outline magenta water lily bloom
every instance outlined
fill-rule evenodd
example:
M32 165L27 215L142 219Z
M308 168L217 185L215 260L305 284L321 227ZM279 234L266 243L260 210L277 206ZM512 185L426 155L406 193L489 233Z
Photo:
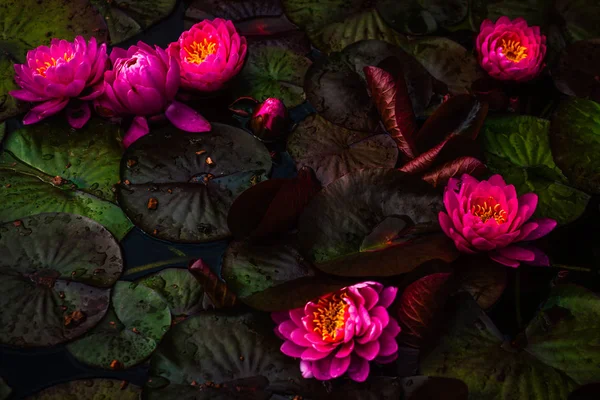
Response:
M492 77L496 79L521 82L533 79L540 73L544 66L544 59L546 52L546 36L542 35L538 26L529 26L523 18L517 18L511 21L508 17L502 16L495 23L490 20L483 21L480 28L480 32L476 40L476 45L480 66Z
M466 173L460 180L452 178L445 189L444 198L445 212L439 212L439 222L444 232L450 237L461 252L467 253L488 252L490 257L499 263L512 267L518 267L521 262L534 265L549 265L548 257L537 248L519 242L535 240L546 235L556 227L556 221L548 218L530 219L536 210L538 198L535 193L528 193L518 197L514 185L508 185L500 175L494 175L488 180L479 181Z
M104 94L95 101L95 108L98 113L106 117L116 117L133 115L134 119L123 140L126 147L149 132L147 117L163 114L178 128L190 132L205 132L211 129L210 124L203 117L190 107L174 100L175 96L180 85L180 72L178 63L158 46L152 47L142 42L127 49L113 48L110 55L112 63L112 69L105 72L104 77Z
M387 309L395 299L397 292L396 287L387 287L375 282L365 282L341 289L337 292L321 297L315 302L310 302L304 307L285 312L272 313L272 318L277 324L276 333L285 341L281 347L281 351L288 356L300 359L300 367L303 377L321 380L329 380L346 374L355 381L362 382L367 379L370 369L369 362L390 363L398 357L398 348L396 337L401 330L396 320L390 317Z
M178 41L170 44L167 50L170 55L176 58L181 68L182 87L205 92L211 92L221 89L225 83L238 74L243 65L247 48L246 39L238 34L232 22L228 20L217 18L213 20L204 20L196 24L186 31L182 33Z
M14 98L24 101L41 103L32 108L26 115L23 121L25 125L36 123L59 112L69 105L67 109L67 117L69 124L75 128L81 128L87 123L91 114L88 101L96 98L102 94L103 90L102 80L107 64L106 44L98 45L95 38L91 38L88 44L82 36L77 36L72 43L65 40L52 39L50 46L41 46L27 52L27 64L15 64L15 81L22 89L9 92Z

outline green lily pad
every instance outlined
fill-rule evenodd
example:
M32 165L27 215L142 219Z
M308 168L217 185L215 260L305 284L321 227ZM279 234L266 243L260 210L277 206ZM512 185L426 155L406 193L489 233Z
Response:
M288 139L288 151L296 163L298 169L307 166L313 169L318 179L324 187L347 173L365 168L385 167L390 168L395 166L398 156L398 148L394 140L386 133L372 133L353 131L334 125L318 115L308 117L298 124Z
M154 398L165 398L160 395L162 391L169 392L172 386L176 388L182 385L221 385L226 384L231 387L228 382L247 378L264 377L266 381L259 385L258 389L264 389L265 384L274 392L299 392L311 382L302 378L300 372L299 361L286 356L280 351L281 341L273 332L274 325L267 315L246 314L238 315L224 315L219 313L207 312L188 319L174 326L168 333L151 359L150 372L153 381L164 380L168 385L156 390ZM240 383L241 391L246 384ZM248 382L254 386L258 382Z
M151 26L170 15L175 8L178 0L121 0L117 1L95 0L89 0L90 3L99 10L106 21L112 45L122 42L140 33Z
M9 398L12 392L12 388L5 382L3 378L0 377L0 400L5 400Z
M445 235L439 234L438 213L442 208L441 196L426 183L417 178L393 169L375 168L350 172L332 183L317 194L301 214L298 226L301 250L316 267L330 274L345 276L391 276L408 272L423 263L435 259L451 261L458 256L454 246ZM387 243L386 247L370 251L361 249L364 240L387 218L396 217L406 221Z
M82 129L75 131L70 128L67 122L57 117L24 127L13 132L4 139L4 151L0 156L0 202L4 205L0 210L0 221L5 222L43 212L66 212L82 215L93 219L102 224L118 238L122 239L132 226L128 219L117 205L112 187L119 179L118 171L122 150L120 142L120 127L102 120L94 118Z
M107 369L113 369L128 368L138 364L147 358L156 348L162 337L169 329L171 322L171 316L168 303L155 291L145 286L134 283L118 281L113 289L111 309L99 325L82 338L69 344L67 348L74 357L85 364Z
M282 47L250 45L246 63L239 76L239 83L234 90L238 96L252 96L260 102L270 97L275 97L281 99L287 107L292 107L302 103L305 99L303 86L304 76L311 63L309 59L288 49Z
M27 400L99 400L103 399L120 400L136 400L141 399L141 388L125 381L114 379L86 379L84 380L78 380L60 384L43 390L36 394L27 398Z
M142 278L138 283L152 289L163 297L167 301L173 317L189 316L197 313L205 309L203 305L205 294L202 286L187 269L169 268L147 277Z
M9 91L20 89L14 81L14 61L0 51L0 121L3 121L20 113L26 110L26 103L20 101L9 95Z
M474 55L459 44L447 38L441 37L427 37L409 41L399 45L406 51L417 59L434 78L446 84L451 94L470 93L473 82L483 77L484 75Z
M502 336L487 315L476 306L473 299L469 298L467 303L452 320L453 324L437 346L421 363L421 374L460 379L468 385L470 400L509 399L528 399L533 400L566 399L568 394L578 385L563 372L552 367L539 360L526 349L522 351L512 348L508 341L503 343ZM565 342L558 356L563 355L570 345Z
M546 120L528 116L510 116L504 117L488 118L484 124L483 133L483 145L488 166L493 172L500 173L507 182L514 185L519 195L534 191L538 196L538 204L535 216L555 219L561 224L566 224L573 221L583 214L590 198L587 194L568 186L568 181L554 161L550 147L549 137L550 123Z
M76 338L95 326L105 314L109 303L110 286L117 280L122 271L122 257L118 244L110 233L96 222L84 217L61 213L50 213L28 217L0 226L0 275L1 306L3 311L0 315L0 343L21 347L50 346Z
M597 156L600 152L600 104L590 100L575 98L570 98L559 105L553 117L550 132L550 143L556 163L563 171L573 185L582 190L596 194L600 194L600 160Z
M253 184L265 179L271 168L271 159L268 151L262 143L241 129L226 125L213 123L211 132L202 134L182 132L171 127L159 129L143 137L130 146L123 157L121 165L121 184L117 189L119 203L133 222L147 233L161 239L178 242L204 242L222 239L230 236L227 219L230 206L238 195Z
M317 272L311 264L299 253L294 236L281 238L283 239L253 244L246 241L232 242L225 252L223 261L221 274L228 287L237 295L238 299L252 307L265 311L276 311L287 310L304 306L307 302L320 296L342 288L345 284L326 278L316 278Z
M561 24L561 29L568 43L573 43L577 41L591 39L600 37L600 27L598 23L600 19L600 4L594 0L555 0L554 3L555 10L562 19Z

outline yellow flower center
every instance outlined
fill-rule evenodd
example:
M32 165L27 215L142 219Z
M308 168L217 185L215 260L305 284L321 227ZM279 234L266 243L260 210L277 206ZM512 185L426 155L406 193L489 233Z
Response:
M501 208L500 204L497 204L494 198L490 196L489 202L483 202L483 205L480 204L472 206L471 213L476 216L480 218L483 223L484 223L488 220L493 218L497 223L499 225L506 222L507 215L506 211Z
M42 63L41 63L39 59L36 59L36 61L37 65L41 65L37 68L36 67L36 72L40 75L44 77L46 77L46 71L49 67L54 66L56 66L57 62L56 58L50 57L50 61L46 61ZM62 58L66 63L74 58L74 54L69 54L65 52Z
M333 342L337 341L339 336L343 337L343 330L346 320L347 303L343 300L348 296L345 294L344 294L320 298L317 304L319 306L317 311L313 313L314 317L313 322L315 326L314 331L322 335L323 340L329 342Z
M199 64L205 61L208 56L216 52L216 42L209 42L205 37L204 40L199 43L195 41L188 47L185 49L188 55L185 59L191 63Z
M521 45L521 42L512 40L508 40L502 39L502 51L506 58L516 63L527 57L527 53L526 52L527 48Z

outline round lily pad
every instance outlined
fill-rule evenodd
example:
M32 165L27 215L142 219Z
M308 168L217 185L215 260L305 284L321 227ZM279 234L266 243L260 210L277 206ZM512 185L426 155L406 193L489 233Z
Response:
M372 133L353 131L332 124L319 115L312 115L300 122L288 139L288 151L296 163L298 169L307 166L313 169L321 184L325 186L349 172L365 168L386 167L390 168L395 166L398 156L398 148L391 136L386 133Z
M60 384L43 390L36 394L27 398L27 400L99 400L103 399L120 400L136 400L141 399L141 388L125 381L114 379L86 379L84 380L78 380Z
M67 348L74 357L86 364L107 369L114 369L129 368L145 360L156 348L163 335L168 331L171 323L171 316L168 303L155 291L143 285L129 282L118 281L113 289L111 309L99 325L82 338L69 344Z
M221 274L229 289L236 293L238 299L254 308L266 311L279 311L302 307L309 301L343 287L345 283L322 277L317 277L317 272L314 268L298 251L294 236L253 244L246 241L232 242L224 254Z
M25 218L0 226L0 284L2 313L0 313L0 342L8 345L24 347L55 345L78 337L96 325L106 313L109 301L110 287L122 273L122 258L119 246L112 235L99 224L85 217L62 213L48 213Z
M593 101L577 98L570 98L559 105L553 117L550 129L550 142L555 161L569 179L574 186L588 192L596 194L600 194L600 160L597 156L600 152L600 104Z
M451 261L457 257L456 249L446 236L439 233L438 214L442 207L441 196L426 183L417 178L393 169L376 168L355 171L343 176L318 193L300 216L298 228L300 245L303 252L316 267L330 274L346 276L390 276L408 272L424 262L434 259ZM394 218L406 222L398 225L384 246L379 246L374 250L364 247L362 242L388 218Z
M556 87L563 93L572 96L584 98L589 98L600 103L600 82L597 78L600 74L600 39L590 39L592 40L579 41L572 44L565 49L557 65L552 74Z
M97 118L91 119L85 127L76 131L72 130L65 120L57 117L21 128L7 135L3 144L5 150L0 156L0 202L3 206L0 210L0 223L43 212L67 212L82 215L93 219L102 224L118 238L122 239L132 226L126 216L116 204L116 199L112 187L119 179L119 165L122 152L120 141L120 127Z
M167 301L170 310L173 317L183 317L195 314L203 310L203 301L205 294L202 286L187 269L172 268L168 268L150 276L142 278L139 283L152 289L163 297Z
M156 390L156 398L160 398L161 390L169 391L171 386L184 385L210 386L227 384L231 388L229 382L248 378L265 377L267 382L262 382L262 386L268 385L270 390L288 392L292 391L297 392L308 385L311 381L301 378L299 361L284 355L280 350L282 342L273 332L274 325L267 315L246 314L238 315L224 315L220 313L206 312L188 319L174 326L164 338L151 360L150 373L153 381L166 379L167 386ZM240 390L249 384L256 385L255 379L250 379L247 384L239 383Z
M121 184L117 190L119 202L133 223L154 237L177 242L204 242L222 239L230 235L227 223L229 208L238 195L253 184L265 179L271 168L271 159L268 151L262 143L241 129L222 124L214 123L209 133L194 134L179 131L170 127L162 128L143 137L128 148L121 162Z

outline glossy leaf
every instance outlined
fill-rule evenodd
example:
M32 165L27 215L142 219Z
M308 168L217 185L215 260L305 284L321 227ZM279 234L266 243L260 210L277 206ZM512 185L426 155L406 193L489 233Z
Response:
M510 117L488 118L483 129L483 145L487 164L492 172L500 173L508 183L515 185L519 195L534 191L538 196L538 204L535 216L552 218L563 224L569 223L579 217L584 211L589 200L589 196L582 192L567 185L568 183L560 168L555 164L548 137L550 125L547 120L526 116Z
M203 287L212 304L216 309L234 307L237 302L237 296L229 289L227 284L220 279L202 259L198 259L187 268L194 277Z
M106 312L109 303L110 287L120 276L123 262L118 244L107 230L92 220L77 215L58 213L47 213L0 225L0 275L1 306L0 321L0 341L4 344L21 347L50 346L70 340L83 334L99 322Z
M600 103L600 82L597 77L600 76L600 39L590 39L592 40L579 41L572 44L566 48L552 74L556 87L563 93L572 96L590 99Z
M83 379L59 384L43 390L36 394L27 398L27 400L54 400L79 399L83 400L88 399L102 399L100 398L115 400L136 400L141 399L141 388L125 381L114 379Z
M143 137L128 148L121 162L121 184L117 191L119 202L132 221L143 230L157 238L180 242L206 242L225 238L231 235L227 226L227 214L235 198L246 189L265 178L271 167L271 160L268 151L262 143L241 129L226 125L213 123L211 132L198 134L186 133L170 128L162 128Z
M314 115L308 117L299 123L288 139L288 150L298 169L306 166L312 168L322 185L326 186L338 178L350 172L359 170L364 168L391 167L395 166L398 155L398 149L393 139L387 133L370 133L348 130L332 124L319 115Z
M243 192L234 202L229 212L228 219L228 227L237 240L247 237L258 238L280 233L284 233L295 227L299 215L311 199L322 187L309 167L304 167L299 170L297 177L285 179L271 179L260 183Z
M293 237L285 237L280 239L256 244L245 242L232 242L224 254L222 269L222 275L227 284L228 288L236 293L240 300L252 307L265 311L279 311L302 307L308 302L320 296L337 290L344 286L344 282L318 276L314 268L298 251L296 242Z
M483 175L487 172L487 167L479 160L473 157L465 156L448 162L424 174L422 178L434 187L440 187L446 184L450 178L459 177L464 174L468 174L474 177L479 177Z
M600 160L595 156L600 150L600 143L598 139L600 135L600 104L592 101L576 98L570 98L562 103L556 111L552 119L550 130L550 143L556 163L563 171L573 185L582 190L595 194L600 193Z
M446 273L436 273L424 277L414 282L407 287L397 301L397 305L396 314L400 325L402 329L398 339L401 344L416 348L420 348L429 337L433 334L436 322L439 318L445 304L451 292L450 278L452 274Z
M381 119L387 131L397 143L399 149L406 157L410 159L415 157L416 151L413 139L417 129L415 117L412 108L403 74L402 72L396 77L389 73L383 69L371 66L364 67L365 76L373 99L379 112Z
M352 172L340 178L316 195L300 217L298 229L301 248L310 261L314 262L316 267L330 274L346 276L391 276L408 272L423 263L433 259L453 260L457 255L455 247L447 241L447 236L438 234L437 213L442 209L441 197L422 181L395 170L377 168ZM412 224L398 233L397 237L384 249L377 251L360 251L364 239L385 219L394 216L407 219Z
M168 303L157 292L146 286L130 282L118 281L113 290L111 308L99 325L82 338L69 344L66 349L79 361L89 365L106 369L114 369L129 368L145 360L156 348L163 335L167 332L171 323L171 316Z
M0 221L8 221L43 212L68 212L92 218L110 230L118 239L122 239L132 226L128 219L117 205L113 188L119 179L118 171L122 150L120 142L120 127L100 119L93 119L83 128L73 133L67 122L58 117L18 129L7 136L4 142L4 151L0 156L0 202L4 205L0 210Z

